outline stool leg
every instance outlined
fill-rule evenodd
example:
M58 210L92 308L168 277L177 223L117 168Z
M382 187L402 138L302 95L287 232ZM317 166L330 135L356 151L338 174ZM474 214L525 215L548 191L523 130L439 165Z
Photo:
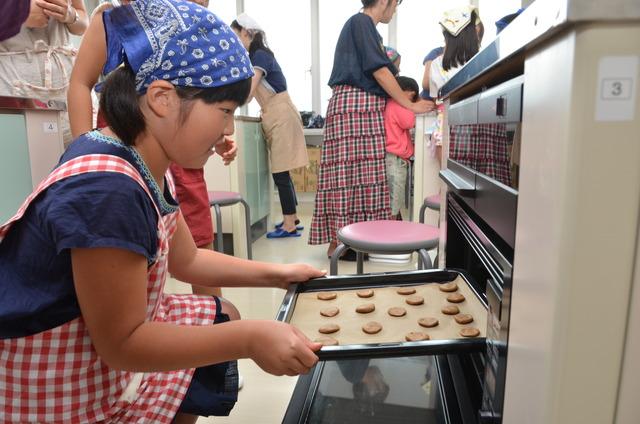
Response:
M364 253L359 251L356 251L357 265L357 274L363 274L363 267L364 257Z
M250 261L252 258L252 252L251 229L250 206L243 199L239 201L243 204L245 211L245 217L246 233L247 253L247 257Z
M221 210L219 204L213 204L216 220L216 250L221 253L224 253L223 240L223 232L221 218Z
M424 223L425 221L425 212L427 208L426 202L425 204L424 202L420 209L419 214L419 221L420 223Z
M422 260L422 265L419 264L419 269L431 269L432 265L431 260L426 249L421 249L417 252Z
M331 256L330 263L330 275L337 275L338 267L338 260L341 255L347 248L346 244L340 243L336 248L332 254Z

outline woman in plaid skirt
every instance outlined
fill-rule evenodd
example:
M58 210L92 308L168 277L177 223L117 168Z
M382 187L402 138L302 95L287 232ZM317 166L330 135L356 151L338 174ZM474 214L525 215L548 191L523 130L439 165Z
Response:
M383 114L387 98L391 97L404 107L416 113L426 113L434 107L432 102L424 100L413 103L404 95L394 76L398 72L387 56L382 39L376 29L377 23L389 23L402 0L362 0L363 9L348 20L342 30L337 43L329 85L334 89L328 106L315 204L310 233L309 244L319 244L330 243L327 252L329 257L337 247L336 233L341 227L357 222L390 218L389 195L385 171L385 134Z
M175 199L175 188L169 168L171 161L187 168L201 168L214 153L233 158L235 154L224 141L234 130L234 110L247 99L253 73L247 52L230 28L204 7L180 0L139 0L105 12L104 19L108 43L107 72L101 103L110 127L83 134L69 146L58 165L0 230L0 423L194 423L199 415L228 415L237 398L237 358L252 358L263 370L276 375L306 373L317 361L318 343L313 343L291 325L273 321L242 321L232 304L216 296L164 295L164 283L169 272L177 279L204 286L288 287L291 282L305 281L325 274L307 265L278 265L248 261L196 247Z

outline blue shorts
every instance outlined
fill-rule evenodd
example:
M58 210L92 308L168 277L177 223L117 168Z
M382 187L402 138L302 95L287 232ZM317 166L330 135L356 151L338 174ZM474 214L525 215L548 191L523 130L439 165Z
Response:
M196 368L191 383L179 409L178 412L194 415L205 416L228 416L235 405L238 395L238 377L237 360ZM214 324L230 321L228 315L221 312L221 304L219 298L214 296L216 303L216 313Z

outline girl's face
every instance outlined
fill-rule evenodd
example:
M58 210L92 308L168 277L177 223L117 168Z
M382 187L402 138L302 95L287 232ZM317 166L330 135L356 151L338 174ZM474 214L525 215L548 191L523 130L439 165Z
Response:
M211 104L207 104L200 100L196 100L189 103L183 103L181 111L179 106L177 112L172 114L167 119L175 119L175 129L173 136L161 142L163 149L170 160L185 168L202 168L209 158L214 154L215 146L220 143L224 143L225 137L232 135L234 131L234 113L238 106L234 101L225 101Z
M233 30L236 34L245 48L246 49L248 50L253 39L253 38L247 30L243 28L239 30L233 28Z
M398 4L398 0L388 0L388 2L387 6L384 11L382 16L380 22L387 24L391 21L396 11Z

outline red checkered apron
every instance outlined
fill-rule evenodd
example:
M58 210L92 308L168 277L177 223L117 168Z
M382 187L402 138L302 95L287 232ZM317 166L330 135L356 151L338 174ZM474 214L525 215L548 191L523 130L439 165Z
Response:
M28 337L0 340L0 422L93 423L171 423L184 397L193 376L194 369L165 372L139 373L119 371L109 368L99 357L94 349L83 319L79 318L57 327ZM212 323L216 310L214 298L189 295L163 295L163 289L166 276L169 240L176 228L177 212L162 217L158 211L158 242L157 261L148 269L148 293L147 321L171 322L180 325L204 325ZM49 175L26 200L15 216L0 228L0 243L4 239L11 226L22 217L30 203L42 192L56 182L68 177L90 172L108 172L123 173L134 179L153 198L140 174L132 165L117 156L96 154L79 157L63 164ZM167 172L168 187L173 191L173 180Z

